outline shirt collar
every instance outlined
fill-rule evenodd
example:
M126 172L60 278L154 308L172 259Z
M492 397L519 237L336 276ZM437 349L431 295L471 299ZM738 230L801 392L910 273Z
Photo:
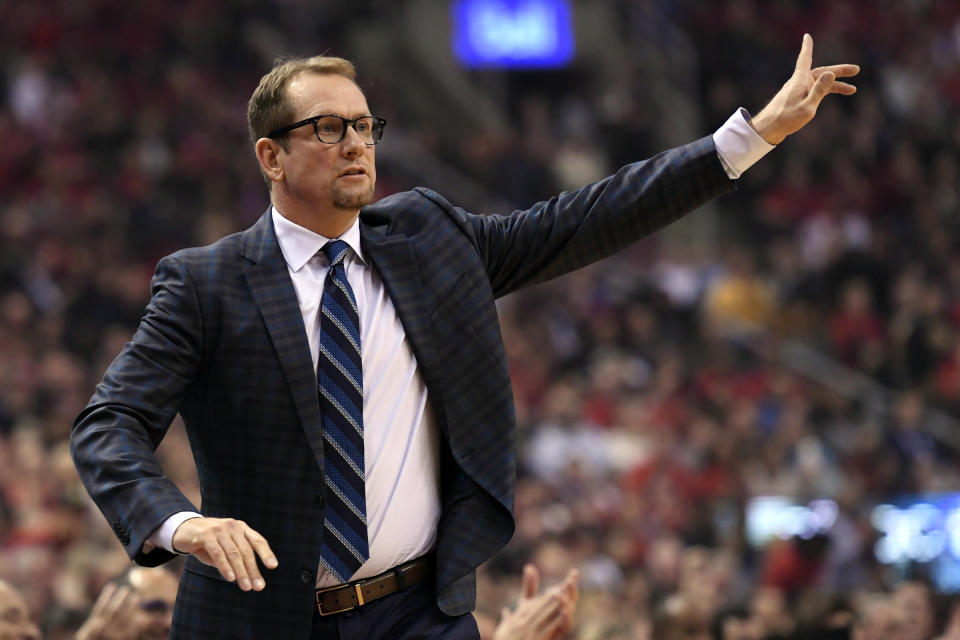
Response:
M277 239L286 262L294 272L298 272L331 239L316 233L291 221L283 216L275 207L271 207L271 214ZM361 262L365 262L360 248L359 216L347 231L338 238L347 243Z

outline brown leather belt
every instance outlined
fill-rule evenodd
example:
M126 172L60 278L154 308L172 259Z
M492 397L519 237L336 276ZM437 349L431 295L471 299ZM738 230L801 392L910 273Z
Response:
M351 610L420 582L433 575L433 555L428 555L398 566L388 571L373 577L327 588L316 590L315 598L319 613L323 616L340 613Z

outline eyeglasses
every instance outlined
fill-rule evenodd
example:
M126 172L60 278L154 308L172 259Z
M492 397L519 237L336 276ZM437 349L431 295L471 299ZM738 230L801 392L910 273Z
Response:
M272 131L266 137L271 138L277 138L297 128L311 124L313 125L317 139L321 142L328 144L336 144L344 139L348 125L353 127L359 137L366 145L371 146L376 144L381 140L386 123L385 119L373 116L363 116L352 119L347 119L337 115L325 114L312 117Z

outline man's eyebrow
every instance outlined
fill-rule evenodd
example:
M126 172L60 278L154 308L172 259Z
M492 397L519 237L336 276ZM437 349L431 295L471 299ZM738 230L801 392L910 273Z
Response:
M309 117L316 117L323 116L332 115L345 118L349 120L362 117L372 117L372 114L368 111L367 111L350 116L344 115L344 114L331 111L325 112L319 112L315 115Z

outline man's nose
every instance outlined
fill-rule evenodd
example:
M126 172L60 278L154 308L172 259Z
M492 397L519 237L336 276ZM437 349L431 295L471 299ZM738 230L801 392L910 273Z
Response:
M347 130L342 144L342 153L347 157L355 157L361 155L367 147L353 126L347 126Z

